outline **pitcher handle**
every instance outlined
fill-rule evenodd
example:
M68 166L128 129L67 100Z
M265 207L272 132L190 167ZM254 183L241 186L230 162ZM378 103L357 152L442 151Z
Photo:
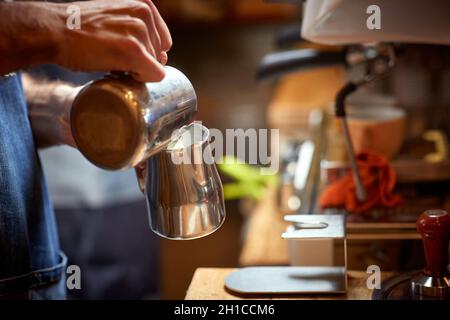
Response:
M140 163L135 167L136 176L138 181L139 188L143 194L145 191L146 180L147 170L147 165L145 161Z

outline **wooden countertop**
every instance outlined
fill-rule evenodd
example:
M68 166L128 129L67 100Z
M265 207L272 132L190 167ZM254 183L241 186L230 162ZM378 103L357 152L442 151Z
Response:
M224 285L226 276L230 273L237 270L232 268L198 268L195 272L191 283L188 289L185 299L188 300L230 300L245 299L245 297L236 295L225 289ZM329 299L342 300L371 300L372 290L368 289L366 283L368 274L361 271L348 271L348 290L346 294L324 295L296 295L284 296L264 295L252 296L251 299L286 299L301 300L322 299L331 300ZM382 280L391 274L385 272L382 276Z

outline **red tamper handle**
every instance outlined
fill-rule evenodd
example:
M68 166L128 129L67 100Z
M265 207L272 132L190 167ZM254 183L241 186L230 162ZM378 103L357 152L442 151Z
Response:
M450 235L450 214L443 210L427 210L417 219L417 231L421 234L425 251L426 265L424 272L426 275L434 277L440 277L446 275L448 272L447 268L448 262L448 251Z

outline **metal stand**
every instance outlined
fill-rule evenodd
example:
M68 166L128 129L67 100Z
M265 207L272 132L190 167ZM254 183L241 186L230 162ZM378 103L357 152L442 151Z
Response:
M340 262L334 265L318 266L293 266L271 267L249 267L241 269L230 274L225 280L225 284L226 288L237 293L250 295L253 294L316 294L330 293L337 294L346 292L347 288L346 244L345 231L345 219L343 215L293 215L285 217L285 220L293 223L281 237L291 242L301 243L302 240L336 240L343 243L342 257L335 260Z

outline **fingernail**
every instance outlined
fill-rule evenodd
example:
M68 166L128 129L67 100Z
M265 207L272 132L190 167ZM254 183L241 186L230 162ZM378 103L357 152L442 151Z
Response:
M166 53L164 51L162 54L161 52L160 59L160 63L164 65L167 64L168 60L168 57Z

